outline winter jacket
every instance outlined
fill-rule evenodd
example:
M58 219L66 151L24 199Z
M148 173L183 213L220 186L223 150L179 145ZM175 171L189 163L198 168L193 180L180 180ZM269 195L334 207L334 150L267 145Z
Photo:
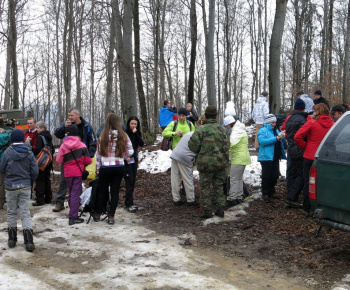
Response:
M188 123L187 121L181 122L178 119L177 122L177 126L174 132L174 129L175 121L172 121L164 130L162 134L162 136L168 138L172 138L172 149L174 149L177 145L183 136L187 133L195 130L193 123ZM180 137L174 133L178 131L180 131L182 132L182 136Z
M31 138L31 142L30 143L33 151L33 153L36 148L36 144L38 135L37 129L35 129L34 131L30 131L29 129L25 131L25 141L28 137Z
M311 114L313 111L314 102L313 101L307 94L303 94L300 96L300 100L301 99L304 101L305 105L305 112L308 112L306 113Z
M138 149L139 145L140 147L144 146L144 141L140 132L138 131L135 133L133 133L129 127L126 131L127 134L132 144L132 145L134 152L132 156L130 157L134 157L135 160L138 160Z
M329 107L327 108L330 109L330 107L329 103L327 99L321 96L320 98L312 100L314 101L312 102L316 105L317 104L323 103L327 105L325 106Z
M177 112L170 109L166 106L163 106L159 111L159 123L160 127L164 127L168 126L170 122L172 122L174 114L175 115L177 115Z
M197 112L193 109L191 110L192 116L191 116L189 111L187 114L187 120L188 120L194 124L195 126L195 122L199 121L198 120L198 116Z
M214 119L208 119L204 121L202 126L198 127L191 137L188 143L189 148L193 153L198 153L197 160L197 167L199 171L206 172L211 172L219 170L225 170L229 165L229 141L225 129Z
M96 149L96 141L95 134L92 127L91 126L84 118L80 117L81 122L78 126L78 128L83 125L83 130L78 131L83 133L80 137L82 141L86 146L88 149L89 155L91 158L95 155ZM63 123L60 127L55 130L54 134L57 138L62 139L65 137L65 123Z
M34 156L37 156L40 152L41 150L44 146L44 142L42 137L45 137L47 144L50 148L53 155L55 151L52 142L52 136L50 132L48 131L42 131L42 132L38 134L37 142L36 143L36 147L34 151L33 149Z
M245 125L239 121L236 121L235 125L233 126L232 131L230 137L230 144L229 151L231 160L231 164L242 165L247 165L251 164L251 161L248 146L248 135L246 131Z
M101 154L100 147L101 137L99 138L97 146L96 159L97 173L99 173L100 168L103 167L123 167L124 165L124 159L131 157L134 153L133 147L131 142L128 136L127 137L125 145L125 149L126 149L123 157L117 157L116 154L116 149L118 134L118 130L112 130L109 135L108 148L108 156L102 156Z
M306 112L294 110L290 116L290 117L286 123L286 133L288 145L288 153L289 157L295 159L299 159L303 158L304 150L299 147L299 146L295 144L294 137L297 131L306 123L309 116Z
M25 188L30 188L36 179L38 175L39 171L34 155L31 150L31 146L25 144L21 142L22 143L14 143L9 147L6 150L3 155L0 165L0 172L5 175L5 182L4 182L6 191L14 191Z
M192 168L197 154L193 152L189 149L188 143L190 139L194 132L195 131L191 131L184 135L179 142L176 147L173 151L170 157L171 158L188 167Z
M252 114L252 118L256 124L263 124L265 120L266 115L270 114L269 113L269 108L268 104L267 99L265 96L261 95L258 99L253 109Z
M322 115L316 120L311 120L307 122L299 129L295 135L294 140L297 145L302 149L305 150L303 157L310 160L314 160L314 157L319 145L323 138L334 123L330 117L331 116ZM307 135L307 141L304 140Z
M258 133L259 151L258 157L258 161L272 161L274 156L274 153L275 143L280 142L281 142L281 157L282 159L286 159L283 142L277 140L277 136L274 135L273 128L271 124L263 124ZM280 131L276 130L276 134L278 135Z
M64 163L64 177L77 177L82 176L82 171L86 168L84 167L92 162L92 161L89 155L88 149L84 143L79 140L81 139L77 136L68 136L63 139L63 142L58 152L56 159L57 163ZM79 168L78 166L79 163Z
M283 125L281 127L281 131L287 130L286 129L286 124L289 119L292 115L288 115L283 123ZM308 113L307 116L307 121L312 120L312 118ZM286 131L286 135L287 137L287 133ZM305 111L304 111L305 113L307 112Z

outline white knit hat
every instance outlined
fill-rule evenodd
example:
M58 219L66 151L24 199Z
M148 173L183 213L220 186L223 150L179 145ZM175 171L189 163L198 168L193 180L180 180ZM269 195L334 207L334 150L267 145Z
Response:
M277 117L276 119L275 115L271 114L268 114L265 118L264 123L269 124L267 123L277 122Z
M235 118L232 116L226 116L224 119L224 126L227 126L228 125L236 122Z
M233 102L231 101L230 101L226 103L226 108L224 114L226 116L236 116L235 106Z

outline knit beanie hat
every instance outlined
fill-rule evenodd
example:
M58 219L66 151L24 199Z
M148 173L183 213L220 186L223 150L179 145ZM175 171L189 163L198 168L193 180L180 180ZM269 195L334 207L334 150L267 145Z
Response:
M231 101L230 101L226 103L226 108L224 114L226 116L236 116L236 112L234 103Z
M205 112L205 116L208 118L216 118L217 114L217 110L216 106L210 105L206 108Z
M227 126L228 125L236 122L235 118L232 116L226 116L224 119L224 126Z
M67 126L65 129L65 133L69 136L79 136L78 126L75 124L74 124Z
M188 113L186 109L182 107L182 109L181 107L178 111L178 115L182 114L183 115L187 116L187 112Z
M271 114L269 114L265 117L265 121L264 121L266 124L274 122L277 122L277 117L276 119L275 115Z
M302 99L298 98L295 103L294 108L296 110L304 110L305 108L305 103Z
M317 95L323 96L322 95L322 94L321 90L316 90L314 94Z
M24 138L25 136L22 130L16 129L12 131L10 137L11 143L22 142L24 143Z

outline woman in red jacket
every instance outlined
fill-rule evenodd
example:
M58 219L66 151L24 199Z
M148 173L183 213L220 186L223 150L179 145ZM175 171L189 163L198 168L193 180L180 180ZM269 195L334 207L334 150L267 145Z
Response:
M331 127L334 123L329 115L329 109L325 104L321 103L313 106L314 112L314 119L310 120L303 125L297 132L294 137L295 142L301 149L305 150L303 155L304 159L303 164L303 170L304 182L303 193L304 197L303 208L306 214L310 216L310 211L311 207L309 199L309 188L308 184L309 180L309 173L313 162L315 158L314 157L319 145L326 134Z

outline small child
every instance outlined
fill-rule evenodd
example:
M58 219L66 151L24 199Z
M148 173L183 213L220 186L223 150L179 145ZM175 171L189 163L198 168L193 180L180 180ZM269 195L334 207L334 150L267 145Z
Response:
M63 138L63 143L60 148L57 155L56 160L59 163L64 163L64 175L66 180L67 186L69 193L69 197L68 201L70 209L69 214L69 225L73 225L75 224L84 222L84 219L78 218L78 214L80 202L80 196L82 192L82 171L86 168L84 167L92 162L87 148L85 144L80 140L79 133L77 125L73 124L65 127L65 136L67 136Z
M39 170L30 146L24 144L24 133L20 130L17 129L12 132L10 138L11 146L6 149L1 160L0 167L0 172L5 175L5 186L7 205L8 233L9 237L8 241L8 245L11 249L16 246L17 238L17 208L19 208L22 223L24 239L24 243L27 251L32 252L35 248L33 241L33 231L29 207L31 192L31 187L38 175Z

